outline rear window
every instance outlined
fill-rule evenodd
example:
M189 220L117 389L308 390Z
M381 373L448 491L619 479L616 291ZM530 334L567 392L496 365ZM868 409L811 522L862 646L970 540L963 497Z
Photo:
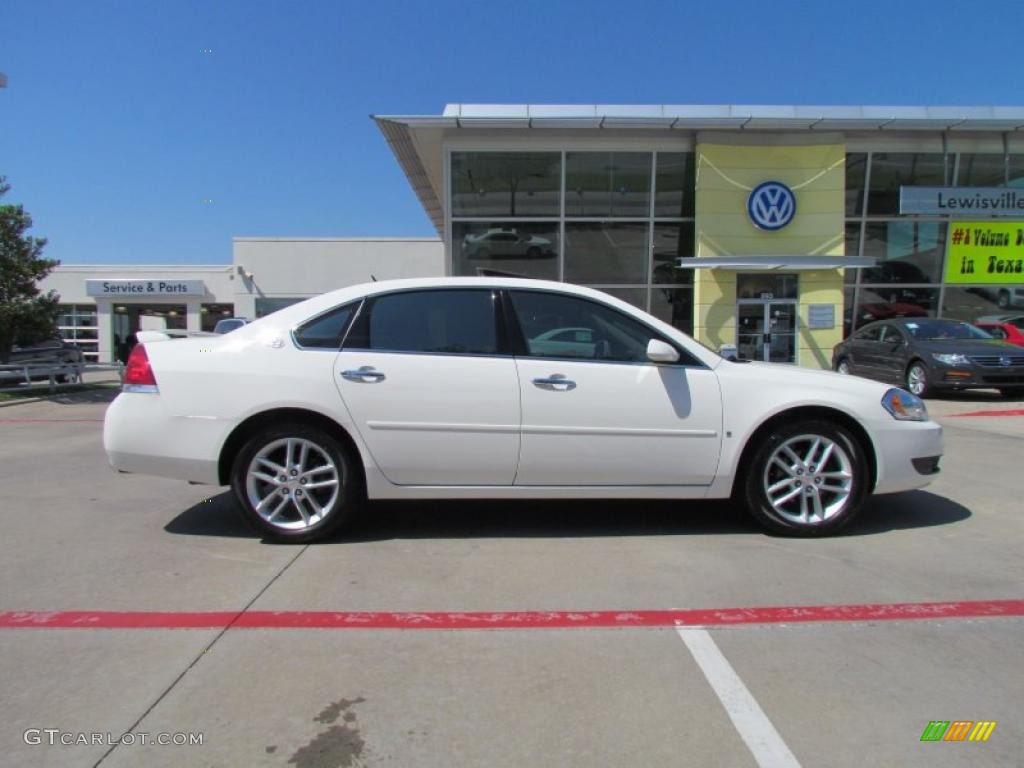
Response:
M314 318L299 326L294 333L295 340L298 345L305 348L322 349L339 349L345 332L359 302L338 307L326 313Z

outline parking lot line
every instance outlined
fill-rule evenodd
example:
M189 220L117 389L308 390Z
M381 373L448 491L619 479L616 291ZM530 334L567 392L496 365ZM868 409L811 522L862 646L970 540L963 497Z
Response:
M417 630L628 628L712 627L777 624L891 621L1013 617L1024 617L1024 600L1004 600L911 603L764 607L712 609L584 611L426 612L305 611L164 612L150 611L0 611L0 629L202 629L230 627L234 629L338 629Z
M735 728L761 768L801 768L799 763L754 697L722 653L707 630L699 627L677 626L677 631L726 711Z

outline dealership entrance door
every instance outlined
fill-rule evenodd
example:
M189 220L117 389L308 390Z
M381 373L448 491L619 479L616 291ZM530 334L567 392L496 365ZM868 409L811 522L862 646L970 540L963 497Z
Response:
M783 363L796 363L796 336L798 309L796 275L761 274L742 274L737 276L737 350L739 357L743 359Z

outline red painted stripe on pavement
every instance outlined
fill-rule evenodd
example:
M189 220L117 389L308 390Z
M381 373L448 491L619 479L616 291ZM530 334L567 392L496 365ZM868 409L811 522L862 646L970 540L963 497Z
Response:
M1006 409L1002 410L997 410L977 411L953 414L950 416L957 417L981 417L990 416L994 417L1009 416L1024 416L1024 409Z
M759 624L925 620L1024 616L1024 599L956 602L764 607L724 609L702 609L613 611L415 612L263 611L238 612L188 612L18 611L0 612L0 629L31 628L88 629L194 629L227 627L247 629L536 629L707 626L714 627Z
M0 419L0 423L102 423L103 419L59 419L31 418L19 419L16 418L12 419Z

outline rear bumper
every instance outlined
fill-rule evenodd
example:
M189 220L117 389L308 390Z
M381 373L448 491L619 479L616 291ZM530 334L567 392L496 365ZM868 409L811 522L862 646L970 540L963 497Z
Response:
M875 493L892 493L920 488L928 485L937 473L944 446L942 426L932 421L924 422L894 422L875 429L877 460L877 473Z
M220 450L234 423L210 417L186 417L169 413L160 394L122 393L109 406L105 415L103 435L104 447L111 467L119 471L159 476L205 484L219 484L218 465Z

